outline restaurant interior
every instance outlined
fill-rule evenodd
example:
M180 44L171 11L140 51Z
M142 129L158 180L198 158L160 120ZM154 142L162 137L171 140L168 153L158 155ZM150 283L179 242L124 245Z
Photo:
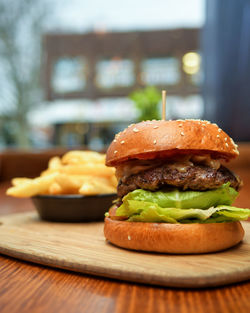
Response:
M15 214L34 214L35 208L29 197L11 197L5 193L15 178L32 179L40 176L51 164L71 151L94 151L104 155L116 134L133 124L148 120L207 120L215 123L232 138L238 146L239 156L225 166L242 177L243 185L234 205L240 208L250 208L250 6L250 0L169 0L107 1L55 0L0 0L0 195L0 228L3 223L1 218ZM250 283L241 281L250 279L250 268L244 273L239 271L239 282L230 278L230 274L223 280L228 283L202 286L203 277L197 286L176 284L161 286L153 281L146 284L138 275L137 280L128 282L126 278L105 273L100 276L92 270L67 271L67 266L60 265L58 269L52 268L45 262L25 258L20 251L13 255L0 247L0 312L9 312L141 312L250 312ZM162 105L162 90L166 90L165 111ZM116 259L110 259L112 264L115 272ZM51 221L47 230L53 229L54 225ZM249 264L250 252L245 249Z

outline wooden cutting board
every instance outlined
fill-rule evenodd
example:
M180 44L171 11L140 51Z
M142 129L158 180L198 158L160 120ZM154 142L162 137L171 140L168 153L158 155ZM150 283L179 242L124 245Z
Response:
M35 212L5 216L0 218L0 252L7 255L29 261L50 266L69 270L84 273L124 280L165 286L198 288L202 287L223 285L250 279L250 222L244 222L243 226L246 232L245 238L243 243L231 249L222 252L204 255L168 255L130 251L118 248L106 242L103 236L103 223L68 224L44 222L39 219Z

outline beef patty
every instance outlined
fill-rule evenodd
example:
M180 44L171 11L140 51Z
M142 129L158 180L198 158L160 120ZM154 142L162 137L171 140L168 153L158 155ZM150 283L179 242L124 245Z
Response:
M136 189L142 189L155 191L163 187L172 186L178 187L180 189L184 190L188 189L193 190L200 190L202 191L210 189L215 189L228 182L230 182L230 186L237 190L242 186L242 182L240 178L222 165L218 170L205 165L195 165L186 166L184 170L178 167L174 168L173 164L164 164L164 165L146 170L137 174L132 175L128 177L124 177L120 179L117 189L118 197L121 198L128 193Z

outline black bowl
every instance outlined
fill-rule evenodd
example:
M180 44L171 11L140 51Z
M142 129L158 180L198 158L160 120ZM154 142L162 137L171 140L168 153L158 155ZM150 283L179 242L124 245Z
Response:
M41 195L35 196L31 198L38 212L41 219L49 221L60 222L88 222L93 221L104 220L104 214L108 211L112 204L112 201L117 198L117 194L102 194L100 195L87 196L79 195Z

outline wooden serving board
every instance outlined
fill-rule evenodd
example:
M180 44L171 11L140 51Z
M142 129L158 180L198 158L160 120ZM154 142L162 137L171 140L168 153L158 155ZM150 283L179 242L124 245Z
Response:
M250 222L244 222L243 226L246 232L244 242L233 248L222 252L203 255L170 255L138 252L125 250L114 246L105 241L103 234L103 223L67 224L46 222L39 220L37 214L33 212L6 216L0 218L0 253L32 262L73 271L129 281L167 286L198 288L202 287L223 285L250 279Z

